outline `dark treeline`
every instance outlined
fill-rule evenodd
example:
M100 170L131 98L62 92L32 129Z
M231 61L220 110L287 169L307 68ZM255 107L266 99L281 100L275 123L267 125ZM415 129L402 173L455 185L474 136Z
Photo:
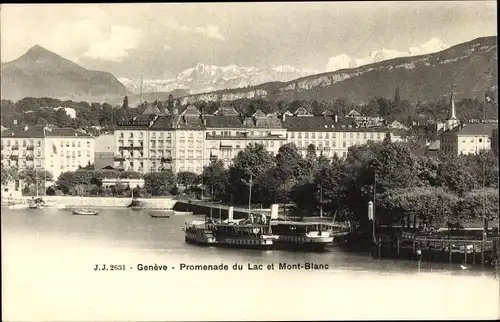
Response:
M414 156L408 146L402 143L392 143L387 139L380 143L371 143L350 148L347 158L343 161L337 158L329 159L322 156L316 157L315 148L312 144L306 156L302 157L293 144L287 144L280 148L279 153L274 157L260 145L249 146L235 157L232 165L227 168L219 161L205 167L202 177L207 196L213 192L213 198L242 206L248 205L251 177L252 181L252 204L291 203L295 204L298 214L306 216L317 216L321 205L326 216L334 216L339 220L350 220L360 223L367 222L367 203L375 198L373 191L375 179L377 220L381 222L413 224L423 223L439 225L445 222L464 223L475 221L482 216L484 209L489 220L498 216L498 157L487 150L477 155L455 156L442 155L438 157Z
M428 102L410 102L401 97L397 88L394 97L390 98L374 97L366 104L358 105L341 98L336 98L326 101L309 100L287 101L272 101L259 98L251 99L238 99L231 102L237 111L246 116L250 116L259 109L266 113L280 113L288 110L293 111L299 107L304 107L314 115L320 115L326 110L341 116L354 109L366 116L380 116L385 118L389 121L397 120L404 124L409 125L427 120L441 121L446 119L449 108L449 98ZM16 102L1 100L1 124L6 127L11 127L16 119L21 124L32 125L49 123L60 127L83 128L93 126L110 127L119 120L129 119L142 113L146 107L144 103L133 108L128 105L128 97L124 97L122 105L113 106L107 103L95 103L66 101L50 98L25 98ZM488 103L474 99L462 98L456 102L457 116L463 120L487 118L497 118L496 103ZM212 114L223 104L230 104L225 102L207 102L201 101L193 104L205 113ZM152 102L161 110L168 109L171 113L176 106L180 113L185 106L180 106L180 101L171 99L167 101L158 101ZM54 110L59 107L75 108L76 114L75 120L68 116L63 109Z

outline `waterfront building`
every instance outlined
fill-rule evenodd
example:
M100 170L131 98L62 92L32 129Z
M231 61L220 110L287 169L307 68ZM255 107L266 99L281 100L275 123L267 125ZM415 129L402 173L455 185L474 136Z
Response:
M205 156L212 160L222 159L225 164L230 164L236 155L250 144L262 144L271 154L275 155L281 146L287 143L286 134L286 130L282 125L279 118L275 116L268 116L258 109L251 117L242 117L235 111L233 107L223 107L213 115L206 117L205 150Z
M30 168L45 169L52 173L55 180L62 172L78 170L79 166L83 167L94 163L94 137L83 132L69 128L58 128L50 126L36 126L30 127L27 126L23 127L17 127L11 130L2 131L1 144L1 158L2 166L7 167L13 167L21 170Z
M271 154L276 155L280 147L287 143L294 143L305 156L309 144L314 144L318 153L331 157L335 154L340 157L345 157L349 147L358 144L363 144L369 141L382 141L389 132L392 141L404 141L404 131L382 127L372 128L362 127L352 118L339 118L335 115L313 116L301 109L293 117L283 113L281 119L274 115L267 115L258 109L251 117L244 117L231 106L224 106L211 115L204 114L193 105L189 105L180 115L175 109L171 116L159 110L149 110L144 114L130 121L119 122L115 131L116 147L114 159L115 168L142 172L159 171L163 169L170 169L175 172L185 171L201 173L204 167L212 161L221 160L227 165L231 164L233 158L250 144L262 144Z
M403 141L404 137L402 132L387 128L381 127L367 128L369 127L360 127L354 118L344 118L340 119L335 115L331 117L325 116L317 116L307 117L293 116L289 117L283 116L282 120L287 133L287 142L295 144L303 156L305 156L309 145L312 144L315 146L317 155L322 154L329 158L335 155L339 157L346 157L349 147L356 145L366 144L368 141L381 142L388 132L392 141Z

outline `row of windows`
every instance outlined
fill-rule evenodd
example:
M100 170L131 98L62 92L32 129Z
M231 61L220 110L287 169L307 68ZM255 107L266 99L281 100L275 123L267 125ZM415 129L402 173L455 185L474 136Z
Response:
M286 137L295 138L309 138L316 139L314 138L323 139L334 139L337 137L337 133L324 132L289 132ZM369 132L371 133L362 132L364 133L356 132L357 133L352 132L346 133L348 132L342 132L342 138L346 138L348 137L352 139L356 138L359 139L361 138L366 139L370 138L371 139L381 139L386 135L381 133L377 133ZM340 133L339 134L340 137Z
M41 140L37 140L35 141L31 139L27 139L29 140L21 140L22 147L33 146L35 143L37 147L41 147ZM7 139L2 139L2 146L3 148L4 144L8 147L11 146L11 140ZM12 140L12 145L15 146L19 146L19 140Z

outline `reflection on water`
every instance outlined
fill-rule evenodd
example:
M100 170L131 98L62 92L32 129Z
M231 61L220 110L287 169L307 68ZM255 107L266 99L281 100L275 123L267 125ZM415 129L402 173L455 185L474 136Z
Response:
M393 318L431 318L498 317L498 285L490 273L476 268L461 269L459 264L422 263L419 274L416 262L373 259L365 254L346 253L332 246L327 253L297 253L285 251L244 250L197 246L184 243L183 224L192 220L195 216L179 216L163 219L151 218L147 211L133 211L129 209L103 209L98 216L73 216L70 210L47 209L30 211L2 209L2 236L4 311L6 320L181 320L192 319L201 320L242 319L241 310L247 309L245 319L304 319ZM329 264L329 271L247 271L247 264L304 263ZM212 272L179 272L179 263L194 264L244 264L244 271ZM169 272L138 272L138 263L168 265ZM95 264L124 264L127 271L113 272L94 272ZM427 309L415 312L412 297L429 303ZM276 308L270 312L257 310L252 306L271 304ZM460 308L479 298L486 298L465 312ZM388 296L393 303L400 302L398 307L380 305ZM199 311L186 308L187 303L200 306ZM322 306L312 310L303 310L306 305ZM458 312L449 309L455 306Z

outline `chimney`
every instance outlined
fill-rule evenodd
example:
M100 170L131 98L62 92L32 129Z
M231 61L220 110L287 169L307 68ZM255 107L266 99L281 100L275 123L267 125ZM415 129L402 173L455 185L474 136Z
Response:
M233 218L234 208L233 206L230 206L228 210L228 223L231 222L233 222Z
M15 125L18 125L18 123L17 119L13 121L14 126Z
M338 123L338 116L336 113L334 116L335 123Z
M28 126L26 124L24 127L24 131L27 131L28 130Z
M282 122L285 122L286 120L286 116L285 112L282 116Z

